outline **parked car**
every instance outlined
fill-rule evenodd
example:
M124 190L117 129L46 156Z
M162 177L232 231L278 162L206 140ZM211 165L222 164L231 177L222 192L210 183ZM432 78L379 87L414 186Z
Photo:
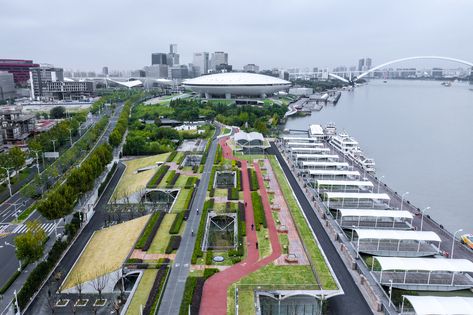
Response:
M466 245L471 249L473 249L473 234L465 234L460 237L462 243Z

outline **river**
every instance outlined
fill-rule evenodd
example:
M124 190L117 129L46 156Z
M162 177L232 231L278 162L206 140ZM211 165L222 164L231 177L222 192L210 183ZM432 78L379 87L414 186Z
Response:
M324 125L329 122L334 122L339 132L343 130L358 140L363 151L376 160L376 176L385 176L382 180L400 194L409 191L407 199L420 208L431 207L426 213L451 231L462 228L465 233L473 233L473 191L473 86L466 83L455 83L450 87L444 87L437 81L423 81L391 80L386 83L380 80L372 80L368 84L343 93L337 105L324 107L320 112L313 112L311 116L289 118L285 127L291 129L307 129L310 124L316 123Z

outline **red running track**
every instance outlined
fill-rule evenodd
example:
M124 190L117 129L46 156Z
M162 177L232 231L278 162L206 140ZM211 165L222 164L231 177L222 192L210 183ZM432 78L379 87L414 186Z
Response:
M227 146L226 141L229 137L224 137L219 141L222 148L224 158L227 159L237 160L241 162L242 180L244 196L244 200L247 205L245 210L246 226L247 248L247 256L245 260L227 269L216 274L207 280L204 285L200 309L199 313L204 315L222 315L227 313L227 292L230 286L245 276L255 271L277 259L281 254L281 248L275 224L272 217L269 201L261 172L258 163L254 163L255 170L257 174L260 189L260 193L262 198L272 250L271 255L259 260L259 253L255 246L257 239L256 231L251 229L251 225L254 224L254 220L253 209L251 200L250 181L248 175L248 164L246 160L239 160L233 156L231 148Z

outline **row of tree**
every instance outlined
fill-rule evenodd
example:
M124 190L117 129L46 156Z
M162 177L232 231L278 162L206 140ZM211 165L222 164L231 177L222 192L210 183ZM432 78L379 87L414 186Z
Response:
M48 192L47 194L38 204L37 210L46 218L51 220L60 218L71 213L75 205L82 194L92 189L96 178L104 171L107 164L111 162L112 158L112 147L107 144L102 144L95 149L90 155L81 165L70 172L64 182L57 185Z
M7 172L4 168L10 169L14 169L18 175L20 169L24 166L26 158L26 153L22 151L19 147L14 147L7 152L0 154L0 173L2 178L5 178Z
M131 110L133 105L140 100L143 96L140 92L139 94L135 94L130 97L125 103L122 111L115 127L112 131L109 137L109 142L113 147L117 147L122 141L124 135L128 127L129 118Z

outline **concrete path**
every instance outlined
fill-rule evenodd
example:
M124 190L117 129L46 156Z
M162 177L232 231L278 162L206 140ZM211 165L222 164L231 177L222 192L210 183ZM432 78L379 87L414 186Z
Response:
M158 314L161 315L172 315L179 314L180 307L182 299L184 293L185 283L190 271L190 265L196 238L190 234L193 231L197 233L200 221L200 216L196 212L197 209L202 209L206 198L207 190L216 152L217 142L215 137L210 147L201 180L198 186L196 194L190 208L191 212L186 224L186 228L182 236L182 240L169 276ZM220 129L217 125L216 134L220 134Z
M266 217L270 240L273 251L271 255L259 260L259 253L255 246L257 239L256 231L251 229L251 225L254 224L254 220L253 209L251 199L250 182L248 174L248 164L246 160L241 160L242 180L244 196L244 200L247 205L245 209L247 245L247 256L245 260L227 269L216 274L207 280L204 285L200 309L199 313L208 315L219 314L227 314L227 292L229 287L236 281L270 263L281 255L281 250L275 224L272 218L269 202L259 166L255 162L255 167L257 174ZM227 137L223 137L220 141L223 151L224 158L238 160L237 158L233 157L231 148L226 143Z

